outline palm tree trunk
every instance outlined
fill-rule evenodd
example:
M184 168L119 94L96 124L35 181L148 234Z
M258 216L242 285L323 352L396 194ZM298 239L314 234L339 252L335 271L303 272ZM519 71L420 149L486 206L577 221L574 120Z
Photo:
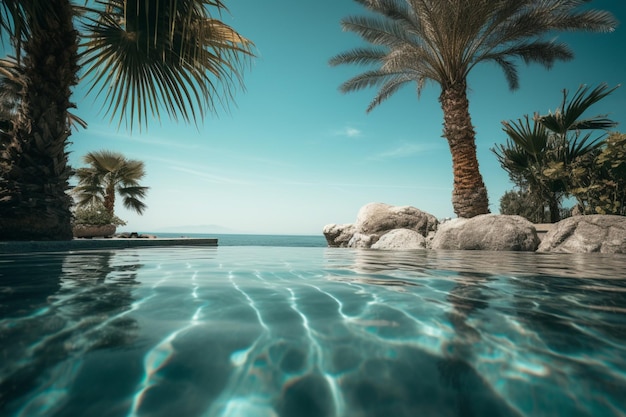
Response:
M107 186L104 198L104 200L103 204L108 213L112 216L114 215L115 197L115 187L113 182L110 182Z
M552 223L556 223L560 221L560 208L558 199L554 196L551 196L548 200L550 215L550 222Z
M70 131L68 125L68 109L75 106L70 102L71 88L77 82L77 35L72 22L72 7L69 0L48 0L37 4L48 6L46 13L29 14L30 37L24 44L24 65L25 83L20 111L10 143L0 151L0 238L20 240L67 240L72 238L71 223L71 199L66 192L69 187L68 180L71 173L67 158L66 148Z
M477 215L489 213L488 195L480 173L476 154L475 135L469 112L469 103L467 99L465 82L443 88L439 99L444 115L444 136L448 142L452 156L454 181L452 200L454 211L459 217L470 218Z

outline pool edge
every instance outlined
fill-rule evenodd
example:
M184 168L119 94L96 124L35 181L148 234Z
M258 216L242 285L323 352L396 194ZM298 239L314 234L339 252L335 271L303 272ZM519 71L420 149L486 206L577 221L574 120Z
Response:
M49 252L75 250L118 249L145 247L193 246L199 246L214 247L218 246L218 238L150 238L146 239L142 238L109 238L87 239L80 238L66 241L0 241L0 254L42 252Z

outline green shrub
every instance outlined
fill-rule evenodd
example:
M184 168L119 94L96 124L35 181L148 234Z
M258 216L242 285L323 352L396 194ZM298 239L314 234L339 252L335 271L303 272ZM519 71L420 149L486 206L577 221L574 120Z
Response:
M506 192L500 199L500 213L506 215L519 215L534 223L543 223L548 222L550 218L550 214L543 200L537 199L534 195L527 191L519 191L511 190Z
M118 217L108 212L103 205L92 204L76 209L74 216L74 224L77 225L95 225L93 226L112 224L116 226L122 226L127 223Z
M568 166L561 164L553 164L543 172L546 176L565 178L569 186L568 194L575 197L583 214L607 214L626 215L626 134L613 132L602 143L602 147L583 158L579 158Z

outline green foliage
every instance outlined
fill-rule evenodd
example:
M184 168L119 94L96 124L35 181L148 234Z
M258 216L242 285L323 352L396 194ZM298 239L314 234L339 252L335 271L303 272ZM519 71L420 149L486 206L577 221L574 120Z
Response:
M74 224L79 225L91 225L95 226L112 224L116 226L121 226L126 225L126 222L122 220L118 217L108 212L103 205L94 203L95 204L90 204L77 208L75 214Z
M521 190L518 191L512 190L507 192L500 198L500 213L507 215L519 215L534 223L545 223L549 217L549 213L546 212L546 208L543 201L536 199L530 192Z
M598 154L605 143L605 133L597 134L598 130L603 132L617 125L603 114L583 119L584 112L591 106L614 91L618 87L610 88L604 83L593 89L582 85L569 101L567 91L563 91L563 100L555 112L542 116L536 114L532 120L527 116L516 121L503 122L503 129L508 137L505 145L501 144L492 149L501 165L507 172L512 182L518 187L530 193L538 206L548 206L550 211L550 221L555 222L561 219L561 200L567 196L575 196L584 208L579 197L586 193L601 193L609 183L601 185L591 178L591 172L596 170L591 162Z
M545 201L536 199L528 190L508 190L500 199L500 213L507 215L519 215L534 223L545 223L550 222L550 210ZM572 208L559 208L559 217L562 219L572 216Z
M602 143L602 147L596 150L585 157L577 159L574 163L569 165L559 164L553 164L544 172L546 176L565 178L569 186L568 192L576 199L581 210L586 214L609 214L626 215L626 135L614 132Z

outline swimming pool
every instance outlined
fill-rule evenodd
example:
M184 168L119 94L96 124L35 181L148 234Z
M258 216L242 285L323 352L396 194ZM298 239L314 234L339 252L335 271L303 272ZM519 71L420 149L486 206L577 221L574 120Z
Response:
M156 248L0 256L0 416L199 416L362 417L383 416L626 416L626 256L434 251L395 252L347 249L249 246L204 248Z

